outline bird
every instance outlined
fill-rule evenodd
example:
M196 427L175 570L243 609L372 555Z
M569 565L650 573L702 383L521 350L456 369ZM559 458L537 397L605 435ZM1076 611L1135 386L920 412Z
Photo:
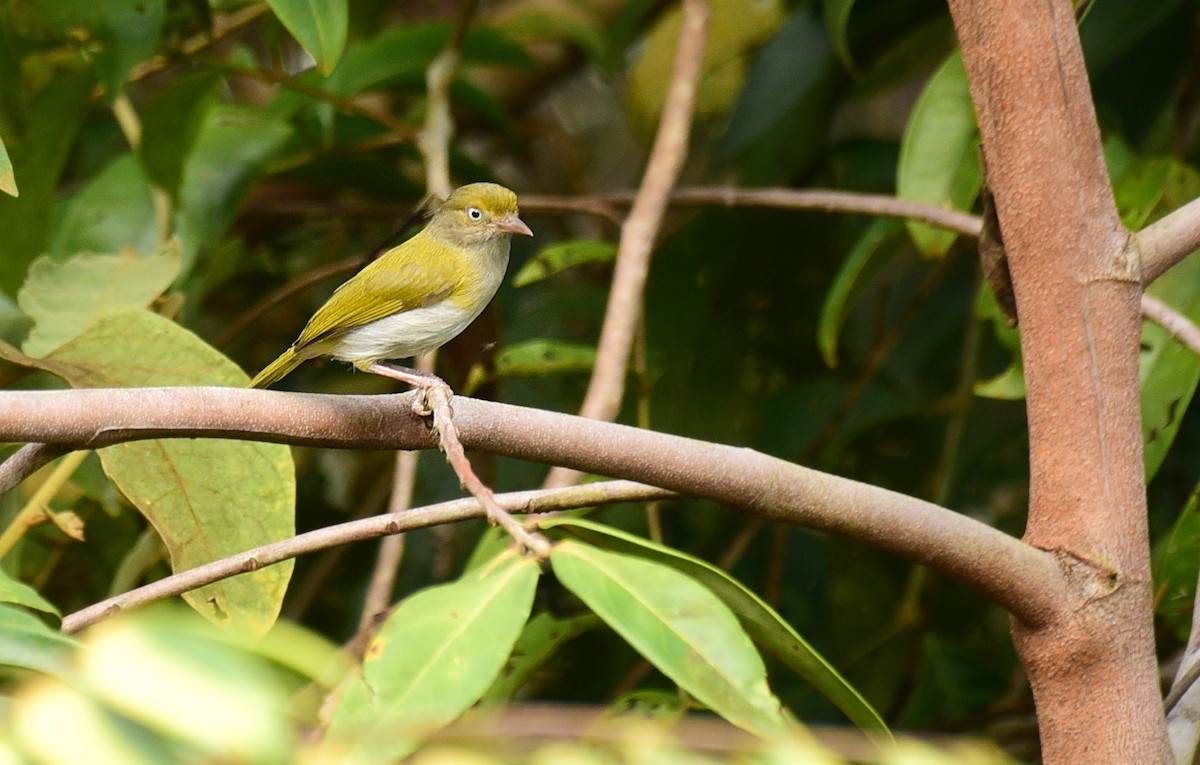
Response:
M506 273L512 235L534 236L520 217L516 193L495 183L471 183L455 189L435 210L426 226L410 239L388 250L340 286L310 319L295 342L252 379L250 388L266 388L283 378L306 360L326 356L351 364L357 369L397 379L421 389L445 384L435 376L384 362L418 356L441 346L462 332L494 297Z

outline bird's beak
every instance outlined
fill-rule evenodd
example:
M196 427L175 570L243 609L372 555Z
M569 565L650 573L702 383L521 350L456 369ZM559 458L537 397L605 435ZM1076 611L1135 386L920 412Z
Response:
M531 229L514 213L510 213L496 220L494 224L495 228L500 231L511 234L520 234L528 236L533 236Z

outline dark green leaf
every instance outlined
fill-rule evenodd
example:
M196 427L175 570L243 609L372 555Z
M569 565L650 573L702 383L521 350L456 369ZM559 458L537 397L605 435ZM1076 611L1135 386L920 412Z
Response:
M837 54L849 71L855 71L856 67L847 34L848 23L856 0L822 0L822 16L825 22L827 33Z
M821 310L817 331L817 341L827 365L832 368L838 366L837 351L839 334L857 295L863 287L894 254L894 249L885 247L904 227L898 220L878 219L871 224L847 254L826 296Z
M591 262L608 262L614 260L617 250L616 245L606 241L582 239L571 239L557 242L543 248L523 266L513 279L513 286L520 287L537 282L574 266Z
M972 102L961 54L953 53L930 79L916 102L904 133L897 173L897 195L903 199L955 210L969 210L981 189L982 175L978 151L979 139ZM908 230L919 250L928 257L942 257L957 237L956 233L909 221Z
M122 91L127 77L133 68L151 55L157 47L165 16L165 0L106 0L102 2L87 0L41 0L36 3L42 19L53 33L61 39L76 42L83 38L86 44L99 43L100 49L95 58L102 82L110 99Z
M320 71L327 74L334 69L342 55L346 42L349 18L347 0L267 0L274 13L288 30L314 59Z
M1161 539L1155 547L1153 557L1153 577L1156 595L1156 611L1173 629L1178 639L1186 642L1191 626L1197 579L1197 571L1200 566L1200 487L1196 487L1168 535Z
M503 378L536 376L589 371L594 363L596 352L595 346L566 343L542 339L537 339L507 347L497 354L495 361L496 376Z
M887 732L887 727L880 716L860 694L768 604L722 569L685 553L583 518L558 517L542 522L542 528L563 530L592 544L626 554L641 557L669 566L706 587L731 609L752 639L776 656L840 708L852 722L866 730Z
M139 156L147 174L155 183L174 197L178 195L184 169L194 149L207 113L213 104L222 80L218 73L200 72L180 78L144 108L142 115L142 140L139 150Z
M990 288L983 284L977 297L975 309L975 317L985 323L991 323L997 341L1011 353L1012 360L1007 368L997 375L987 380L975 383L973 389L975 394L982 397L1004 400L1019 400L1025 397L1025 387L1019 329L1007 326L1004 316Z
M607 551L574 541L564 541L554 547L550 559L558 579L651 663L691 695L730 722L764 739L780 739L792 728L779 703L767 685L765 667L752 642L728 606L702 584L669 566L641 558Z
M581 634L600 625L600 620L592 614L562 618L557 617L547 612L541 612L529 620L515 644L508 661L501 673L480 700L486 704L494 704L510 701L547 661L554 656L559 647Z

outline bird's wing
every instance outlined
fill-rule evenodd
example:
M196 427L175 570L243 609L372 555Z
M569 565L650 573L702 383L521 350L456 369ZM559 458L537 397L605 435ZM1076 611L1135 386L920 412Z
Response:
M395 314L436 304L447 298L457 288L460 275L456 267L460 260L448 246L419 234L411 239L386 252L337 289L326 303L311 318L294 345L296 350L337 336L349 330ZM420 258L414 259L405 249L418 246L424 250Z

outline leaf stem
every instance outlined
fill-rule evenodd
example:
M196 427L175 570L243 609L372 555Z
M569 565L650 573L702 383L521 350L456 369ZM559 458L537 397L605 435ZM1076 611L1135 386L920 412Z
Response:
M26 531L39 523L47 517L49 501L54 497L87 456L88 451L77 451L69 454L59 463L16 516L0 536L0 558L4 557L24 535Z

